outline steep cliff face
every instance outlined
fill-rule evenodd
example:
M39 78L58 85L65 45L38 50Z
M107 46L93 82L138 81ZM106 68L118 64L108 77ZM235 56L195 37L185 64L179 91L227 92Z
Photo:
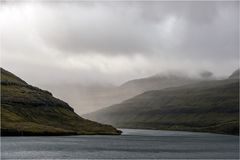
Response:
M53 95L49 92L30 85L18 77L11 73L1 68L1 133L4 137L4 135L59 135L82 134L120 134L121 132L109 125L105 125L95 122L87 120L77 115L71 107L67 103L52 96Z

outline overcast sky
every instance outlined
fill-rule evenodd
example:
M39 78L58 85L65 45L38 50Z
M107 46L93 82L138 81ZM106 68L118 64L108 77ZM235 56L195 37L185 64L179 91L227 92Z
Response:
M130 2L99 2L97 3L75 2L69 3L43 2L39 3L29 2L12 2L3 4L0 9L1 55L1 66L18 75L29 83L40 86L44 84L79 83L106 83L119 84L130 79L138 78L155 74L171 70L178 70L185 71L191 74L197 73L202 70L209 70L215 73L216 76L225 76L229 74L238 67L239 59L239 2Z

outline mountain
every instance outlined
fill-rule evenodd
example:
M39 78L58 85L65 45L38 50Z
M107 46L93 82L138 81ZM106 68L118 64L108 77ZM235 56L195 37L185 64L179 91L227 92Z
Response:
M115 105L84 115L83 117L93 120L96 120L103 123L110 124L116 127L129 128L154 129L173 130L208 132L229 134L238 135L239 133L239 79L227 79L225 80L215 80L207 81L170 88L159 90L148 91Z
M229 79L239 79L239 72L240 72L238 68L237 70L232 73L229 77Z
M68 104L61 100L56 98L49 92L30 85L24 81L13 74L1 68L1 135L5 136L14 135L25 135L23 136L32 135L65 135L88 134L113 134L117 135L122 132L109 125L105 125L85 119L76 114L72 108Z
M136 94L137 92L138 94L140 93L151 90L157 90L171 87L175 87L188 84L195 83L200 81L200 79L189 78L188 76L182 74L174 73L171 73L167 74L159 74L152 76L144 78L137 79L131 80L125 83L120 86L120 89L129 91Z
M95 111L114 104L119 103L125 100L147 91L155 89L160 89L179 86L187 84L192 84L204 80L199 78L191 78L182 74L176 73L172 73L170 74L160 74L139 79L134 79L127 82L119 86L115 86L107 84L97 84L93 86L89 85L89 86L81 84L72 84L50 85L41 86L50 90L58 97L69 103L70 105L74 107L76 112L80 114L83 114ZM76 107L81 105L81 108ZM72 94L65 94L70 92Z

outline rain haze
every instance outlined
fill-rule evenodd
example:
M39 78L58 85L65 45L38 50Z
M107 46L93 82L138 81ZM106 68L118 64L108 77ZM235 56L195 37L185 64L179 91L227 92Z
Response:
M29 1L18 2L10 1L1 4L0 14L1 50L1 66L17 75L30 84L49 90L56 96L66 101L75 109L77 113L82 114L93 111L101 107L106 107L114 102L99 103L99 95L105 95L102 90L111 90L127 81L168 72L182 72L191 77L196 77L200 75L204 77L213 76L218 78L226 77L239 67L239 2L209 2L205 1L201 2L107 2L82 2L72 1L71 3L61 2L60 3L43 1L39 2Z

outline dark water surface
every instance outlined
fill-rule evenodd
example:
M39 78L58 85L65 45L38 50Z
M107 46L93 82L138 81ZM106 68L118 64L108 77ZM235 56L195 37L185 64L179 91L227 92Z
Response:
M239 159L239 136L234 136L203 133L181 132L175 131L159 131L147 130L123 129L123 135L119 136L69 136L47 137L1 137L1 158L4 159L8 158L15 159L82 159L120 159L124 158L133 159L149 159L153 158L157 159L178 158L184 159L188 158L192 159L197 158L206 159L204 158L215 159Z

